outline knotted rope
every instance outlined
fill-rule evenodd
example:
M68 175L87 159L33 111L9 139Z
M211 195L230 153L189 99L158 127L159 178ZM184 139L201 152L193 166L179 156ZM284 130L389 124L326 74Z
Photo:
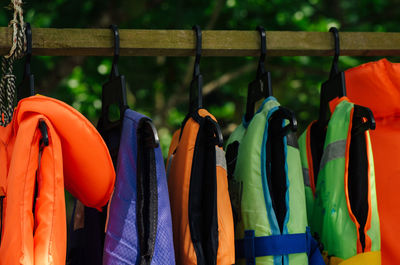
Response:
M22 4L22 0L11 0L10 9L14 9L13 19L9 23L9 27L13 27L13 43L8 55L4 56L2 59L2 66L1 64L2 76L0 82L0 108L1 114L0 121L0 125L4 127L8 125L11 122L13 113L15 97L16 97L16 87L15 83L16 79L15 75L13 73L13 65L16 60L21 58L24 54L26 47L25 26L23 16Z

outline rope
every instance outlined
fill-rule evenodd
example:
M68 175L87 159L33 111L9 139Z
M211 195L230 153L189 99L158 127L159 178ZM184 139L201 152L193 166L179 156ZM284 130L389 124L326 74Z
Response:
M11 0L10 9L14 10L13 18L10 22L8 26L13 28L13 37L12 39L13 43L8 55L3 57L1 66L2 76L0 82L0 108L1 114L0 121L0 125L4 127L8 125L11 122L13 113L15 97L16 97L16 87L15 83L16 79L15 75L13 73L13 65L16 59L23 57L26 47L25 26L23 16L22 4L22 0Z

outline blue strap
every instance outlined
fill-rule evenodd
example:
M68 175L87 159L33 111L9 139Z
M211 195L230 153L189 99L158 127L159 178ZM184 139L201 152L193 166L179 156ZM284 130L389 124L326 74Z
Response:
M244 258L249 259L257 257L266 256L278 256L299 253L307 252L307 237L306 233L296 234L275 235L260 237L254 237L254 230L245 231L245 238L241 240L236 240L236 257L239 259Z
M316 241L312 237L307 227L307 233L275 235L260 237L255 237L254 230L245 231L245 238L240 240L236 240L235 244L236 254L236 259L246 259L246 265L255 265L255 257L270 256L279 256L300 253L307 253L309 257L309 264L316 265L324 265L324 263Z
M322 256L320 251L318 242L312 237L310 231L309 227L307 227L307 234L309 239L308 243L309 245L309 249L307 253L308 254L309 262L310 265L325 265L325 263Z

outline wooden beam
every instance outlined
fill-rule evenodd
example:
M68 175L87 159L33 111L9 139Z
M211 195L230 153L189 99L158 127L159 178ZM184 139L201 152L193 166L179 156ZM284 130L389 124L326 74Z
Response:
M33 28L33 55L63 56L111 56L113 42L111 30L107 29L66 29L44 28ZM121 55L126 56L189 56L194 55L195 37L192 30L144 30L120 29ZM302 55L313 56L325 56L333 54L333 38L331 33L324 32L268 31L267 36L267 56L298 56ZM259 49L259 34L255 31L219 30L203 31L203 56L257 56ZM400 33L364 32L340 32L341 55L358 56L400 56ZM0 55L6 54L11 46L11 28L0 27Z

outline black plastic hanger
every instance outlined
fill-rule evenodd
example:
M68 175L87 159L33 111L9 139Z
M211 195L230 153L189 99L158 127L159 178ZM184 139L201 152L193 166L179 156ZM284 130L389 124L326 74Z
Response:
M340 54L340 46L339 33L337 27L331 27L329 31L333 33L334 39L334 55L330 73L329 78L326 82L323 83L321 87L320 102L319 120L318 121L322 127L326 126L329 119L329 102L337 97L341 97L346 96L345 76L343 72L339 72L338 67L338 61Z
M35 91L34 90L34 76L31 72L31 67L32 45L32 32L30 23L26 23L25 26L26 42L27 48L26 46L25 62L23 78L22 82L18 85L17 92L17 102L24 98L34 95ZM38 126L42 136L40 143L45 146L49 146L49 140L46 122L40 119Z
M110 27L113 33L114 39L114 55L112 65L111 73L108 82L103 85L102 92L102 124L103 130L108 130L116 126L120 126L122 123L124 112L128 108L127 104L126 95L126 84L124 75L120 75L118 70L119 48L119 34L118 29L116 25L111 25ZM116 105L119 110L119 119L112 121L110 119L109 113L111 105Z
M193 78L190 85L189 106L189 113L195 113L198 109L202 108L202 90L203 80L202 76L200 72L200 63L202 48L202 32L200 26L196 25L191 28L195 31L196 39L195 58L195 62L193 74Z
M202 108L202 92L203 78L200 72L200 62L202 51L202 33L201 29L199 25L195 25L191 28L194 30L196 38L195 58L195 62L193 74L193 78L190 85L189 104L189 114L183 123L184 125L187 119L191 116L197 116L198 109ZM222 132L217 122L216 122L209 116L205 117L206 122L209 122L211 126L213 135L214 135L216 140L216 144L221 147L223 146L223 137Z
M265 71L266 47L266 34L264 28L261 26L257 26L256 30L260 33L260 56L258 64L256 79L251 82L248 87L248 94L246 108L245 119L247 122L251 120L254 115L255 109L255 103L260 100L267 97L272 96L272 92L271 77L270 72ZM278 110L271 115L270 119L286 119L290 122L282 130L282 134L286 135L290 129L292 131L297 131L297 121L293 112L286 108L280 106Z
M110 25L110 29L112 30L114 38L114 54L109 81L103 85L102 92L102 111L101 118L102 122L99 130L103 132L110 131L117 127L120 131L122 127L122 122L125 110L129 108L127 104L126 93L126 84L124 75L120 75L118 68L118 64L120 47L120 43L118 27L115 25ZM139 126L138 130L143 131L147 135L151 135L151 139L146 139L152 142L152 146L157 147L159 146L159 138L155 127L151 120L146 120ZM109 114L111 105L116 105L119 110L119 119L112 121L111 122ZM117 154L117 149L112 151Z
M32 33L30 23L26 23L25 25L26 41L27 48L25 58L26 56L25 62L23 78L22 82L18 85L17 92L17 99L18 101L24 98L34 95L35 91L34 90L34 76L31 72L31 66L32 44Z
M329 31L333 33L334 39L334 45L335 47L333 60L329 78L327 81L322 84L320 98L320 105L319 118L318 123L321 129L324 130L329 120L329 102L335 98L339 98L347 95L346 94L345 75L343 71L339 72L338 67L338 61L340 54L340 46L339 33L337 27L331 27ZM375 129L376 126L372 111L369 108L357 105L355 105L354 114L355 117L365 118L367 121L363 125L364 130L371 129Z
M261 53L259 59L257 71L256 79L249 83L248 88L248 92L246 108L245 119L248 123L254 115L255 109L255 103L260 100L267 97L272 96L271 76L270 73L265 70L266 46L266 34L264 28L261 26L257 26L256 30L260 33L260 37L261 41L260 50Z

